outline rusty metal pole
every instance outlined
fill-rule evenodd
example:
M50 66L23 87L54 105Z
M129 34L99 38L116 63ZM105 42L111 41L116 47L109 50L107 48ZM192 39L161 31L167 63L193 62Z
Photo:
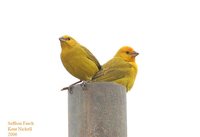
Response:
M120 85L114 83L106 82L97 82L93 83L88 83L86 86L87 90L83 90L80 85L74 86L73 90L73 94L68 93L68 127L69 137L127 137L127 125L126 102L126 92L124 87Z

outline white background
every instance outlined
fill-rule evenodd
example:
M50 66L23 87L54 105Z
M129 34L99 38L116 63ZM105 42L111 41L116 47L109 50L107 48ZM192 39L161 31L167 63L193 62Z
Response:
M33 132L20 134L19 137L35 137L39 136L58 137L67 137L67 96L66 92L59 92L60 89L76 81L64 68L60 60L60 44L58 38L65 34L71 35L79 42L93 52L102 64L111 58L122 45L130 45L140 54L137 59L139 70L135 84L132 90L127 94L128 134L129 137L200 137L200 49L200 5L198 0L132 0L114 1L103 0L99 1L89 0L75 0L71 1L65 0L35 0L31 1L23 0L0 0L0 7L0 101L0 137L7 137L7 122L13 120L19 120L34 121Z

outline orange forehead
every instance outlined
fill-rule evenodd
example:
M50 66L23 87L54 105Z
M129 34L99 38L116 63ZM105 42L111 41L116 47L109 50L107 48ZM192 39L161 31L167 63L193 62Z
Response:
M125 46L123 47L119 50L124 51L130 51L130 52L134 51L134 49L128 46Z

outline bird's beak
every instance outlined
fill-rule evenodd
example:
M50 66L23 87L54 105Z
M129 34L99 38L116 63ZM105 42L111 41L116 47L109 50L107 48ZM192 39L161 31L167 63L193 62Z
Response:
M66 40L62 37L61 37L58 39L62 42Z
M131 53L132 57L135 57L140 54L134 51Z

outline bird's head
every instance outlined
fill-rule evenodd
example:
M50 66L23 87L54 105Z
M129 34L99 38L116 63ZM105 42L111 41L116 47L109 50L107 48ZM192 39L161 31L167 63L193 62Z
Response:
M115 57L120 57L124 59L126 61L130 62L134 62L135 61L135 57L140 53L138 53L135 51L134 50L134 49L128 46L124 46L120 48L116 54Z
M75 39L74 40L71 36L65 35L59 38L61 45L62 48L67 47L71 47L76 46L77 43Z

